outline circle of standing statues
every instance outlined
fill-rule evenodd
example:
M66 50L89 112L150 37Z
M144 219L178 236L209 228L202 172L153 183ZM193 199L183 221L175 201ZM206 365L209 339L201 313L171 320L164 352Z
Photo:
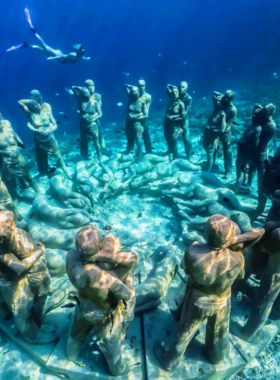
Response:
M253 108L251 124L245 129L237 143L236 182L228 186L210 171L215 170L220 150L223 155L225 177L232 175L233 160L232 145L232 126L237 124L237 109L233 103L235 93L231 91L213 93L213 111L208 118L203 134L203 145L208 160L196 164L190 161L194 150L191 137L192 127L188 117L193 98L187 93L188 85L184 80L179 86L167 85L168 104L163 123L163 132L167 147L165 155L156 155L153 150L149 128L149 115L152 97L146 91L146 83L141 78L136 86L125 84L128 101L125 129L127 144L125 153L110 153L106 148L101 126L102 108L101 95L95 92L94 82L88 79L83 87L73 86L69 93L77 98L80 121L80 146L81 160L77 162L74 175L66 165L54 134L57 129L51 106L46 103L38 90L31 91L29 99L20 100L19 105L26 115L28 128L33 131L38 178L33 178L26 160L21 153L25 146L8 121L0 118L0 147L1 165L0 196L0 258L1 296L6 308L5 312L12 315L21 338L32 344L44 344L57 341L59 335L54 321L52 328L45 326L44 317L53 273L67 273L76 297L75 312L65 347L68 360L76 363L82 354L86 339L91 334L105 358L110 373L116 376L134 371L123 356L122 344L135 313L143 313L157 308L166 294L176 268L176 259L168 252L152 279L136 286L134 278L141 263L139 252L125 252L118 237L110 233L104 236L95 224L99 222L94 216L94 211L108 200L125 192L139 192L158 197L171 206L182 222L185 245L180 268L188 278L181 304L171 311L177 326L177 332L170 342L154 342L153 352L158 361L157 365L167 371L172 371L181 363L185 352L202 324L207 322L205 339L208 361L216 365L226 358L229 348L229 331L245 341L253 342L263 328L268 318L280 319L280 236L280 154L278 150L272 158L268 156L270 142L274 136L276 125L273 118L276 108L272 103L265 106L256 104ZM250 299L251 311L245 326L230 323L232 290L246 295ZM249 191L253 181L257 172L258 203L256 209L242 204L236 194ZM26 197L33 202L29 222L22 216L17 204L19 186ZM251 224L263 213L268 198L272 198L272 205L263 227L252 228ZM59 259L51 256L43 246L51 246L69 252ZM40 185L40 178L49 177L49 190L45 193ZM32 220L33 216L50 224L43 229ZM186 158L179 157L179 143L182 139ZM259 279L259 286L253 289L250 280L252 276ZM50 158L57 160L57 170L50 165ZM204 232L200 234L188 231L194 227ZM90 151L90 141L95 148L96 158ZM59 228L56 236L53 225ZM134 144L137 152L133 157Z

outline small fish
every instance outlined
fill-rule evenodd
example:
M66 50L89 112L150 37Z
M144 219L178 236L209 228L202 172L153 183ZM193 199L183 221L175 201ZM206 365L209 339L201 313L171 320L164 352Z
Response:
M183 76L181 76L181 80L185 80L185 77Z
M80 138L77 138L77 142L80 142Z
M184 65L188 64L186 63L188 62L183 62Z
M113 228L112 227L108 225L109 226L104 227L103 229L107 231L109 231Z
M239 291L237 295L237 301L240 307L240 305L243 299L243 293Z
M275 71L273 74L273 76L276 78L274 79L278 79L278 75Z
M76 306L76 304L72 302L69 302L71 303L67 303L66 305L61 306L61 308L72 308Z
M143 213L139 213L137 217L138 218L142 217Z
M233 69L229 69L230 73L232 70Z
M57 96L59 96L59 93L54 94Z
M62 111L58 113L62 115L63 115L64 118L68 119L67 115Z
M121 133L123 131L119 130L116 130L115 133Z
M162 99L157 100L160 102L162 102Z
M69 89L65 87L66 92L71 95L74 95L74 93L72 89Z
M159 53L158 56L159 57L163 56Z
M131 75L127 72L123 72L121 73L127 77L129 77Z
M203 100L207 100L207 98L205 97L203 97Z
M193 94L195 94L195 91L193 91Z
M56 121L56 124L61 124L61 122L60 121Z
M123 106L123 103L121 102L119 102L115 104L119 107Z
M231 201L229 199L225 197L226 198L221 198L224 200L222 201L229 202Z
M246 320L249 316L250 315L246 315L244 318L244 321L246 321Z

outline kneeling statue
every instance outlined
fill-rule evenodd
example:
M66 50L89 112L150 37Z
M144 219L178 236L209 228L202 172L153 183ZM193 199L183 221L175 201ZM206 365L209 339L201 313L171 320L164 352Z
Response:
M66 268L70 281L78 291L79 302L76 306L74 322L67 343L67 359L75 362L80 355L83 344L87 336L92 330L101 350L106 358L110 372L114 375L118 375L129 372L130 368L122 359L122 341L124 340L129 321L133 320L135 303L135 294L131 270L137 260L137 254L130 252L121 252L121 247L119 239L113 235L107 235L103 240L97 228L91 225L81 228L76 237L76 248L68 252L66 260Z

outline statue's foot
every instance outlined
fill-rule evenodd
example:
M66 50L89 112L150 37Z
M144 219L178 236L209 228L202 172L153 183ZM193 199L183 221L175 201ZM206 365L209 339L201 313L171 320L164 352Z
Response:
M36 338L32 338L28 336L24 335L23 336L26 341L32 344L37 344L39 345L51 343L57 340L58 338L57 334L53 333L45 333L40 330L37 335Z

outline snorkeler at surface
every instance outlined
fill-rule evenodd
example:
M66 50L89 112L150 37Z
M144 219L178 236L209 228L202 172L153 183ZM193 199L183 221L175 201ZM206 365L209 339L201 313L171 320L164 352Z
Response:
M57 50L52 48L46 44L42 38L37 34L35 29L32 23L29 11L27 8L24 9L27 21L29 23L31 32L32 32L37 40L38 45L31 45L26 42L17 46L13 46L7 50L7 52L15 50L22 47L26 48L30 48L38 51L42 54L46 56L49 61L54 59L59 61L63 65L77 62L81 59L86 60L90 60L90 57L85 57L85 50L81 44L77 44L73 45L75 52L67 53L69 54L64 54L61 50Z

